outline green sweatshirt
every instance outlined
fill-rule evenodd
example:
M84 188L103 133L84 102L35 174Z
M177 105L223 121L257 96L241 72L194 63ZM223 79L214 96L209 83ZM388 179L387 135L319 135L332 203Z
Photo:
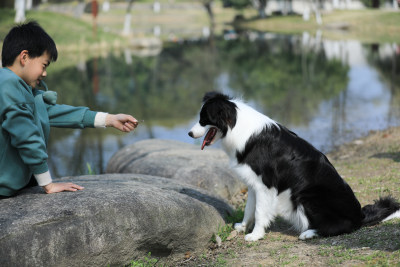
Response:
M0 196L11 196L27 185L33 174L40 174L48 171L47 159L48 157L46 149L50 131L50 126L58 127L77 128L94 127L94 120L97 112L91 111L86 107L77 107L55 104L54 94L50 99L46 95L52 96L51 93L36 89L29 86L18 76L8 68L2 68L0 71Z

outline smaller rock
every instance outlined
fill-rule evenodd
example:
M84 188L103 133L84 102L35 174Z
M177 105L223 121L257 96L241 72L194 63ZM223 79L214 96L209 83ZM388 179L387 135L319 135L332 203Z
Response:
M237 237L238 233L237 229L236 231L235 229L234 232L233 230L227 238L228 241L233 239Z
M216 237L216 243L218 247L221 247L222 243L222 241L221 236L220 238L217 234Z

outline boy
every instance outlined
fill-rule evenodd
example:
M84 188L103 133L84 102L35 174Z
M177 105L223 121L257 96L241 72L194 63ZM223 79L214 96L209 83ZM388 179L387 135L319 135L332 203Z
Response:
M3 68L0 69L0 198L11 196L25 187L36 183L43 187L46 193L54 193L64 191L76 191L84 188L72 183L53 183L47 164L47 156L46 148L50 130L50 126L75 128L96 127L106 127L110 126L124 132L129 132L135 129L138 122L134 117L124 114L116 115L92 111L85 107L77 107L56 104L56 93L48 90L42 80L47 74L46 69L52 61L56 61L58 53L54 41L35 21L28 23L16 26L10 30L4 40L2 52L2 62ZM45 90L38 90L39 86Z

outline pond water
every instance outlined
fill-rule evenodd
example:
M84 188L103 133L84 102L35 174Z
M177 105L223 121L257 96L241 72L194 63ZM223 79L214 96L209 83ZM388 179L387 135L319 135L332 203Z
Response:
M113 129L92 129L78 130L53 128L48 149L50 169L55 177L104 172L108 161L120 148L144 139L155 138L177 140L198 145L200 150L200 140L193 140L186 133L197 120L203 94L214 89L236 97L241 97L253 107L286 126L324 152L328 152L337 146L363 136L372 130L379 130L400 124L400 47L395 44L363 44L357 41L335 41L323 39L318 35L284 36L253 32L244 32L231 38L216 38L211 42L204 40L166 43L160 52L147 56L139 55L133 51L111 51L98 58L83 60L74 66L51 72L47 78L48 88L59 92L59 103L88 106L93 110L131 114L139 120L144 120L133 133L125 134ZM69 60L64 56L59 60Z

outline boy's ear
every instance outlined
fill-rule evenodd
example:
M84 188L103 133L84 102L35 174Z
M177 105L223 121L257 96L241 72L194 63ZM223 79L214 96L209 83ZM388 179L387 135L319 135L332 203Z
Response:
M26 63L29 58L29 55L28 50L23 50L18 56L18 60L22 66L25 66Z

